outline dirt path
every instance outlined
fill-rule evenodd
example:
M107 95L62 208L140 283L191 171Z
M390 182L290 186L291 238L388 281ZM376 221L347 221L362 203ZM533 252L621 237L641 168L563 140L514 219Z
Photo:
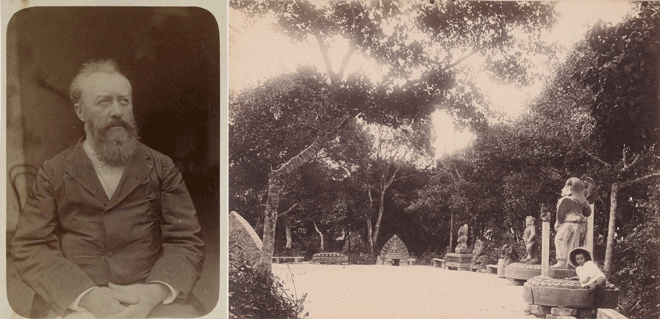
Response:
M300 296L304 293L308 293L305 307L310 319L334 318L416 318L420 319L465 318L487 318L532 319L537 317L525 315L526 305L522 298L522 286L512 286L508 280L489 274L447 270L425 266L412 266L404 267L367 265L320 265L304 264L273 264L273 272L283 280L286 288Z

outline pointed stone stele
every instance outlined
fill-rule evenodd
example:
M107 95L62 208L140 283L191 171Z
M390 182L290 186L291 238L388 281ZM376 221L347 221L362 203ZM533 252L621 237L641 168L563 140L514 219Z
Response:
M253 264L258 262L261 256L261 252L263 245L262 241L254 230L246 220L236 212L232 211L229 215L228 221L229 235L229 247L230 255L241 254L246 259L253 263ZM234 258L239 256L230 256Z
M381 251L379 256L381 263L379 264L390 263L394 265L399 265L401 262L404 266L408 264L409 254L408 250L406 246L400 238L396 234L389 239L383 247Z

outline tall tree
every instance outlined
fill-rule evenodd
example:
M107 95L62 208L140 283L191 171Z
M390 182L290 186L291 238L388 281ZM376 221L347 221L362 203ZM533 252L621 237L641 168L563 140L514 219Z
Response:
M373 1L368 4L358 1L336 1L324 6L316 6L310 1L247 1L233 0L229 5L252 16L273 15L280 31L301 42L309 38L315 39L326 66L326 82L330 85L318 114L325 119L324 129L317 132L308 146L269 172L267 200L264 216L264 243L260 265L261 270L270 270L279 197L284 178L311 159L353 118L358 117L368 122L398 127L404 120L425 118L439 107L450 109L468 122L484 125L485 117L483 104L466 90L455 88L457 67L470 56L480 55L488 61L491 70L501 78L524 79L525 67L518 62L515 48L521 43L514 35L518 33L529 35L524 44L539 45L537 28L544 28L550 25L554 18L552 5L538 2L506 2L484 5L480 2L431 4L417 1ZM362 73L346 74L351 58L357 55L375 62L385 75L382 80L374 83ZM333 65L329 53L333 40L348 45L339 65ZM454 100L463 103L444 103L450 94L454 94ZM455 55L462 50L463 56Z
M611 181L610 192L610 217L604 270L609 273L611 271L619 193L622 189L638 183L648 182L660 175L658 145L660 138L660 6L656 3L638 3L636 13L619 25L599 24L590 30L582 47L583 54L592 57L590 63L575 71L576 77L594 93L593 102L590 106L590 113L594 120L594 131L590 138L590 145L580 146L582 150L597 162L601 164Z

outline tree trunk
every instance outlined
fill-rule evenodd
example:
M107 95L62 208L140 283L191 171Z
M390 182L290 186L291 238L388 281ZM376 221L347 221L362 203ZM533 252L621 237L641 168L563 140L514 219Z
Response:
M453 210L452 210L450 214L450 237L449 250L445 252L447 253L451 253L453 249L453 244L454 226L454 216L455 214Z
M262 213L258 218L254 228L255 231L259 237L259 238L263 240L264 219L264 215Z
M367 222L368 240L370 248L370 252L373 256L374 251L374 247L373 236L372 238L373 231L372 222L370 217L368 217L366 221Z
M608 233L605 258L604 269L605 275L608 276L611 270L611 266L613 251L614 240L616 229L616 220L617 200L617 196L619 189L619 184L615 182L611 185L610 204L610 209Z
M272 257L274 249L275 235L277 216L277 212L282 185L281 181L275 176L271 175L269 179L268 197L264 214L263 246L260 260L257 267L261 271L266 271L270 272L272 269Z
M382 219L382 217L384 210L384 202L385 188L383 188L383 190L380 195L379 202L379 210L376 223L374 229L373 238L372 243L375 244L377 243L377 239L379 234L379 230Z
M304 164L315 158L327 140L334 135L342 128L343 128L354 115L349 115L342 120L339 124L326 134L317 138L313 143L288 161L275 171L271 171L269 178L268 195L264 217L263 247L260 260L257 266L258 270L263 272L267 271L272 272L272 256L274 248L275 236L275 229L280 195L283 185L281 178L295 171Z
M317 225L315 222L313 223L316 231L320 236L320 250L323 251L324 251L324 239L323 234L319 229L317 226Z
M285 226L286 240L286 244L285 248L290 250L292 247L291 227L290 221L287 219L285 219Z

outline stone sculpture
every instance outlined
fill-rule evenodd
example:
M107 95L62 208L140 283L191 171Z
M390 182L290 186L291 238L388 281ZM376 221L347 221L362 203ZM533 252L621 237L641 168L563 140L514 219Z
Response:
M538 255L538 244L536 232L535 218L531 216L526 216L526 228L524 232L523 237L527 254L526 258L522 262L529 264L539 264L540 262Z
M585 240L587 228L587 217L591 215L591 208L586 198L585 185L580 179L573 177L568 179L564 188L561 194L563 197L558 201L556 221L554 227L557 232L555 239L556 255L557 263L550 267L552 269L563 269L567 268L567 253L574 248L580 247L585 244Z
M485 245L481 240L477 239L475 243L475 247L473 251L473 255L471 267L472 271L483 271L483 272L487 271L488 256L484 254L483 250Z
M468 252L468 248L466 243L468 238L467 236L468 234L468 226L469 225L465 224L463 226L459 228L458 235L458 244L455 249L455 253L461 254L465 254Z
M497 273L498 277L503 278L505 278L505 269L511 262L512 247L507 244L506 244L501 248L500 253L500 258L498 261Z
M550 222L551 216L552 214L549 209L547 205L543 204L542 204L541 208L541 212L540 217L543 223L544 222Z
M468 271L471 269L473 255L468 253L468 248L466 243L468 238L468 225L466 224L459 228L458 235L458 244L455 248L455 253L448 253L445 255L444 264L447 269L456 269Z
M409 258L409 254L408 250L406 246L400 238L396 235L395 235L389 239L383 247L380 253L379 258L382 264L386 262L390 263L393 265L398 266L401 260L406 264Z
M245 258L254 264L258 262L261 256L262 242L254 230L247 221L236 212L232 211L229 215L228 221L229 237L230 257L235 258Z

